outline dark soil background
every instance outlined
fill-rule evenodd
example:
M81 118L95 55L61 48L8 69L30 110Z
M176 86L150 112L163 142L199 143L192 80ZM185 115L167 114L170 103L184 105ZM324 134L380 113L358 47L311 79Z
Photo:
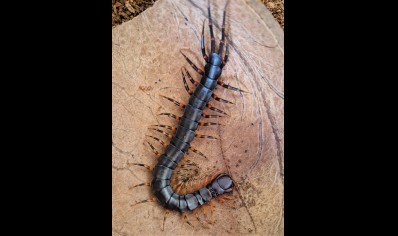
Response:
M113 27L131 19L138 15L147 8L152 6L156 0L112 0L112 27ZM284 30L284 0L256 0L263 3L269 10L280 25Z

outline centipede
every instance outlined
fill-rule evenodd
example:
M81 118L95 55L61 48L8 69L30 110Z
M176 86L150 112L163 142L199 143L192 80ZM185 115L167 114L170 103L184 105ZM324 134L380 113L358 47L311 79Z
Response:
M202 122L201 118L215 118L222 117L222 115L207 114L204 112L206 108L219 114L228 115L226 112L209 104L210 98L222 103L234 104L233 103L216 95L214 91L217 86L237 92L247 92L238 88L225 83L221 79L222 71L228 62L229 50L228 35L226 31L226 13L229 0L227 0L224 7L222 19L221 36L217 51L212 21L210 0L208 1L207 12L207 17L210 36L210 51L207 56L204 37L205 21L203 21L200 43L202 56L206 64L202 70L180 49L180 53L193 70L201 76L201 80L197 82L185 67L181 67L181 74L185 90L190 95L186 104L162 95L162 97L183 109L183 115L179 116L167 112L159 114L178 120L178 124L174 126L160 124L151 126L152 131L161 133L171 141L167 144L159 138L151 135L146 135L147 139L159 142L166 150L161 154L149 140L145 142L157 156L157 163L154 168L140 163L130 163L130 165L142 166L152 171L153 175L152 181L132 186L136 187L145 185L150 187L154 197L138 202L133 205L149 202L159 202L166 210L162 229L163 231L167 213L171 211L181 212L186 220L186 212L195 211L206 204L211 204L212 200L220 196L231 194L235 185L231 176L224 172L210 175L203 178L198 178L188 170L195 169L197 164L185 159L185 165L179 164L186 154L191 151L207 159L208 157L190 145L195 138L217 139L212 136L199 134L196 132L199 126L221 125L215 122ZM187 81L194 85L196 89L191 89Z

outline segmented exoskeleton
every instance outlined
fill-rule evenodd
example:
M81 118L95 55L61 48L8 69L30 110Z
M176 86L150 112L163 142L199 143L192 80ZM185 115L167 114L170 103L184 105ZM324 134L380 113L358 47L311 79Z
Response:
M177 164L183 157L190 146L190 144L195 137L195 132L198 127L198 123L202 116L203 112L213 94L213 90L217 86L219 78L222 72L222 67L226 64L228 57L228 43L226 46L226 54L223 61L222 55L225 37L225 9L224 12L222 30L222 38L220 42L218 53L215 52L215 40L213 32L210 8L210 3L208 9L210 34L211 38L211 52L209 58L205 51L203 29L201 39L202 53L206 63L204 72L198 68L183 54L187 61L202 77L195 90L191 93L188 104L185 107L184 113L180 120L179 125L165 152L160 158L153 172L154 178L152 182L152 189L159 202L167 208L173 210L184 212L189 210L193 210L207 202L218 195L232 191L233 182L230 176L223 174L219 176L210 184L191 194L184 195L180 195L174 192L170 184L170 180L173 170L176 168Z
M208 7L208 15L211 43L211 51L208 57L206 53L204 39L204 22L202 27L201 44L202 55L206 62L204 71L198 68L186 55L181 52L183 56L196 72L202 75L201 82L194 81L186 69L182 74L184 83L186 89L190 95L188 104L184 105L170 98L166 98L184 109L184 113L181 118L169 113L163 113L179 120L178 126L174 127L162 125L158 126L175 130L173 137L160 129L153 129L162 133L172 139L163 154L159 154L150 143L149 145L159 156L158 162L153 171L153 179L150 185L156 198L165 208L182 212L190 211L195 209L208 202L219 195L226 193L231 192L233 188L233 180L228 174L220 174L210 183L196 191L186 194L179 194L173 191L172 184L170 180L173 172L176 168L178 164L188 150L192 141L198 134L195 133L199 125L203 126L217 124L212 122L204 123L198 121L203 117L210 118L219 117L215 115L204 115L203 111L206 107L217 112L227 114L224 112L211 106L208 102L212 97L218 101L232 103L216 96L213 92L217 85L236 91L244 91L228 85L219 80L222 72L222 68L226 65L228 59L229 51L228 41L226 41L225 24L227 2L224 9L222 26L221 39L219 45L218 52L215 51L215 40L213 30L210 7L210 1ZM196 87L194 91L190 90L186 82L185 76L187 76ZM224 58L222 58L224 43L226 48ZM157 138L150 136L160 142L165 146L165 144ZM205 137L214 138L210 136L199 135L201 137ZM200 154L197 150L192 150Z

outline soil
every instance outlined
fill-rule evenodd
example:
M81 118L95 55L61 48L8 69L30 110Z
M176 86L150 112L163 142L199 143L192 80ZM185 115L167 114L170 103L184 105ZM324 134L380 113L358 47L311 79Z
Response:
M265 5L272 14L279 24L281 25L282 29L284 29L284 0L261 0L262 3L265 4Z
M114 27L133 18L138 15L147 8L152 6L156 0L112 0L112 27ZM282 29L284 29L284 0L260 0L268 9L272 14L279 24L281 25Z

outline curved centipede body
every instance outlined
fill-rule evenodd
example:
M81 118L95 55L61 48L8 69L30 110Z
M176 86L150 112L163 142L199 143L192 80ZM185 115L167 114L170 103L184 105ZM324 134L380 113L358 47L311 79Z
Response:
M217 52L216 49L211 16L210 1L208 7L208 17L211 42L211 46L209 55L206 54L204 38L204 23L202 28L201 45L202 55L206 63L203 70L197 67L184 53L180 51L182 55L194 70L202 76L200 82L194 81L188 71L184 68L182 74L185 88L190 95L188 102L186 105L165 96L176 105L184 108L183 116L179 117L169 113L161 113L179 120L178 126L174 127L162 125L156 125L174 131L173 136L160 129L152 128L152 129L161 133L171 139L169 146L156 137L146 135L162 143L166 148L163 154L159 154L153 146L148 142L153 151L159 156L158 161L156 165L153 169L153 179L150 184L152 191L158 202L167 209L182 212L192 211L209 202L216 197L226 193L231 193L234 185L232 179L229 175L222 173L214 177L203 186L187 193L183 193L175 191L176 187L173 182L172 176L179 163L183 158L189 149L203 156L199 151L192 149L190 145L195 137L200 137L215 138L211 136L199 135L196 132L199 126L213 125L217 123L209 122L205 123L200 121L201 117L211 118L220 117L216 115L205 115L203 112L205 108L224 114L226 113L210 105L208 101L212 98L218 101L225 103L232 103L215 95L213 91L217 86L221 86L230 90L244 92L244 91L228 85L219 80L223 68L228 61L229 49L225 28L227 2L224 9L220 43ZM186 82L186 77L197 87L193 90L190 90ZM223 58L224 45L225 47L225 54ZM138 203L149 202L147 200ZM185 181L180 181L179 186L180 184Z

